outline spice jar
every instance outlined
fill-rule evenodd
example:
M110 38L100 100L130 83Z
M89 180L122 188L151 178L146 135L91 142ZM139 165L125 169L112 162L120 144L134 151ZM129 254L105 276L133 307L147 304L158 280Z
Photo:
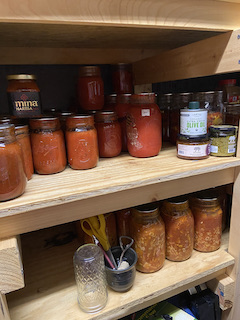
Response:
M119 63L115 65L112 65L112 77L113 87L113 91L118 94L128 93L132 93L133 91L132 71L132 67L131 64Z
M12 199L17 197L24 193L26 186L27 179L24 170L22 152L21 147L16 140L15 134L15 130L14 125L10 124L1 124L0 127L0 183L0 201L4 201Z
M68 158L68 162L72 169L89 169L94 167L97 165L99 156L98 155L97 133L94 124L94 117L91 115L75 115L77 116L68 117L66 121L66 133L65 131Z
M101 75L100 68L96 66L84 66L79 68L79 72L78 85L77 89L78 97L78 102L82 109L87 110L99 110L103 108L104 102L104 84Z
M40 116L41 112L40 91L38 86L36 82L36 75L20 74L15 75L7 75L8 85L7 90L9 105L12 115L21 118L30 118Z
M197 136L193 136L179 135L177 141L177 156L182 159L195 160L199 160L208 158L210 153L210 145L208 135Z
M130 208L126 209L123 209L116 212L117 223L118 237L123 236L131 236L131 212Z
M154 272L162 268L165 260L165 228L164 223L160 215L158 206L155 204L148 204L140 206L131 209L132 215L132 236L134 240L134 248L137 254L138 258L136 267L138 271L149 273Z
M214 156L234 156L236 152L236 144L238 127L237 126L225 125L212 125L214 126L210 126L209 130L210 138L210 154Z
M194 249L204 252L209 252L217 250L220 246L221 242L222 224L222 210L219 204L218 198L210 196L201 195L190 200L190 207L194 216L195 231L194 240Z
M131 155L135 157L149 157L158 155L161 149L162 143L162 126L161 113L159 108L155 101L156 97L154 93L143 93L139 94L135 94L131 96L131 105L128 112L127 119L127 144L128 150Z
M63 132L60 128L60 123L58 118L52 117L43 117L45 118L30 119L29 123L30 127L30 134L32 149L34 167L36 172L40 174L51 174L59 172L65 169L66 165L66 154L64 138Z
M26 175L28 180L30 180L34 172L33 163L32 153L30 139L29 134L29 130L28 125L15 125L15 130L16 138L18 142L21 146L23 155L23 162Z
M118 121L116 112L112 111L98 111L95 116L95 124L97 131L98 139L98 143L99 153L100 157L111 157L118 156L122 149L122 144L121 129L120 125Z
M115 110L117 114L119 123L120 123L122 135L122 151L127 151L127 131L126 127L127 119L127 114L130 107L130 104L131 94L121 94L117 96L117 102L115 108Z
M194 238L194 221L192 213L189 207L188 200L184 199L173 199L164 201L161 210L161 214L165 224L166 240L166 258L173 261L183 261L188 259L191 255L193 250Z

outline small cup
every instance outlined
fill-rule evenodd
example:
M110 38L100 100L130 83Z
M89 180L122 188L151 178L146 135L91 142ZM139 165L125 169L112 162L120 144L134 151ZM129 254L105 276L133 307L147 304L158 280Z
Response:
M129 248L124 255L123 260L123 261L127 261L129 263L129 267L127 269L119 270L113 269L109 267L106 261L105 262L106 277L108 286L114 290L114 291L121 292L125 292L129 290L132 286L134 282L136 273L136 269L137 255L135 251L131 248ZM121 246L117 246L117 247L110 248L112 252L116 262L118 264L120 256L122 252Z

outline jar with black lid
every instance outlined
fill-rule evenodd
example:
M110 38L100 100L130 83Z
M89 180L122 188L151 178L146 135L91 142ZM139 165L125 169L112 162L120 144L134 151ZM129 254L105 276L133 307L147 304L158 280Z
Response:
M179 135L177 141L177 155L179 158L193 160L199 160L208 158L210 153L210 148L209 139L208 135L192 136L183 135Z
M236 152L236 148L237 134L238 128L237 126L227 125L213 125L209 127L210 141L210 154L214 156L234 156Z

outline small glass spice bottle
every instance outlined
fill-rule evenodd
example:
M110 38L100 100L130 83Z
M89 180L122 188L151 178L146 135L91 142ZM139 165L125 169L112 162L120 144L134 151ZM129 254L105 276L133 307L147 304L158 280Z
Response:
M32 149L34 168L37 173L42 174L51 174L63 171L66 166L66 154L64 136L62 131L60 128L60 123L58 118L54 117L42 117L44 118L30 119L29 123L30 127L30 134Z
M222 210L219 203L218 198L210 195L205 196L204 194L193 198L190 201L190 207L194 216L195 231L194 240L194 249L203 252L210 252L219 249L221 244L222 222Z
M21 146L23 155L23 162L26 175L28 180L30 180L34 172L33 162L31 145L30 140L29 134L29 130L28 125L15 125L15 130L16 138L18 142Z
M133 87L132 72L132 68L131 64L121 63L117 63L119 64L112 65L112 77L113 87L113 91L118 94L129 93L133 93Z
M121 129L120 125L118 121L116 112L112 111L98 111L95 116L95 124L97 131L98 139L98 143L99 153L100 157L114 157L119 155L122 149L122 144Z
M158 205L156 204L148 204L140 206L131 209L132 215L132 237L134 240L134 249L137 253L138 259L136 267L138 271L149 273L154 272L162 268L165 260L165 226L163 220L160 215Z
M164 201L161 210L161 215L163 219L165 224L166 238L166 258L172 261L183 261L188 259L191 255L193 250L194 240L194 219L191 210L190 211L188 200L179 198Z
M10 124L0 124L0 180L0 201L4 201L12 199L17 197L23 194L25 190L27 181L25 172L24 170L22 152L21 147L16 140L15 131L14 125Z
M91 115L75 115L77 116L68 117L66 121L66 141L68 158L68 162L72 169L88 169L92 168L96 166L99 158L98 151L97 133L94 124L94 117Z

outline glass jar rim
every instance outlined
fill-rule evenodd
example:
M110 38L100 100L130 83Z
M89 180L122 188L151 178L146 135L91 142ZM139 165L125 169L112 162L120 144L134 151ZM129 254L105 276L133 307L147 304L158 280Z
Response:
M14 75L9 75L7 76L7 80L36 80L36 75L30 74L12 74Z
M101 72L99 67L97 66L81 66L79 69L79 77L83 77L87 76L85 77L92 76L101 76Z
M112 121L117 121L118 117L117 118L117 113L114 111L106 110L102 110L104 111L97 111L95 115L95 122L99 122Z

